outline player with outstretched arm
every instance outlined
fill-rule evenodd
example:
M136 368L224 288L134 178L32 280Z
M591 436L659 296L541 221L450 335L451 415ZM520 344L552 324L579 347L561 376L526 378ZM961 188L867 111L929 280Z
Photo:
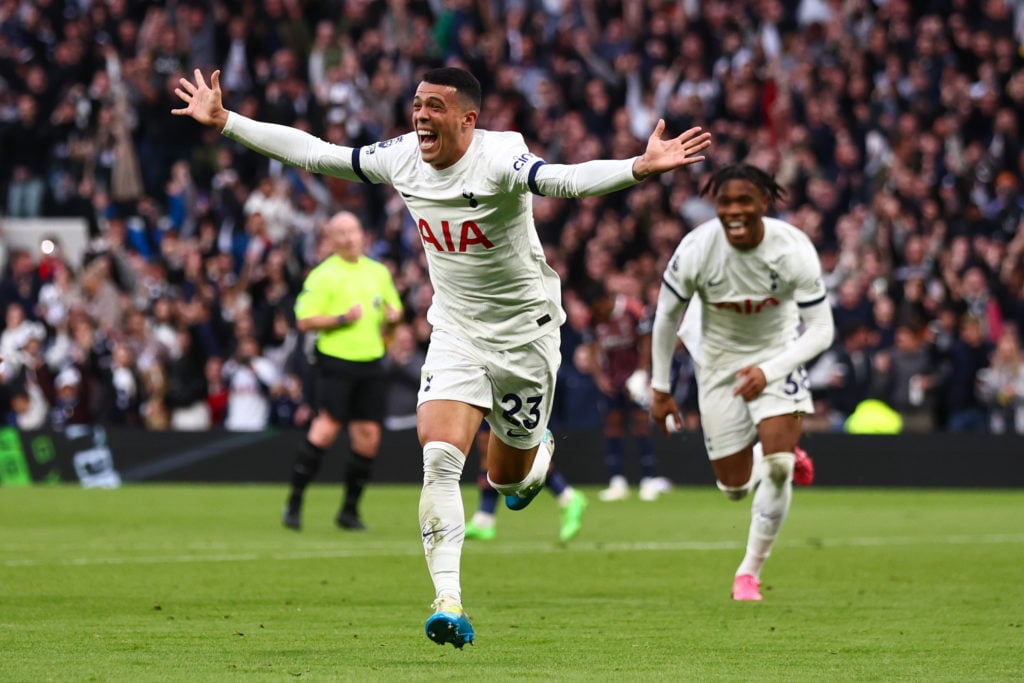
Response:
M682 425L681 414L670 392L669 373L677 332L686 340L695 364L699 408L707 452L720 489L730 500L740 500L754 490L746 553L734 577L732 596L736 601L761 600L760 573L790 507L796 459L806 457L799 450L803 414L814 411L803 365L830 347L835 329L818 258L810 239L794 225L765 215L784 191L771 175L753 166L742 164L723 167L711 176L700 192L714 196L717 217L688 233L679 244L664 274L652 331L652 417L665 431L668 416ZM688 324L687 306L696 296L699 316L692 316L700 329ZM764 456L756 463L754 445L760 439Z
M218 71L212 74L209 86L198 69L192 81L182 78L175 93L187 105L171 113L189 116L260 153L296 167L357 182L389 184L399 192L419 230L434 291L428 318L433 327L418 397L417 428L423 451L424 476L418 516L428 569L435 587L434 614L426 621L426 634L436 642L461 648L476 637L462 606L460 564L465 531L464 509L459 484L465 461L483 419L492 427L488 451L489 479L511 509L525 508L542 487L554 445L548 426L559 362L559 329L564 320L558 275L547 265L532 217L532 194L571 197L605 194L629 187L649 176L702 161L700 153L710 145L710 135L696 127L664 140L665 121L658 122L642 155L627 160L597 160L572 165L548 164L530 152L521 134L476 129L483 94L475 76L457 67L426 70L411 101L411 133L359 148L331 144L294 128L255 121L223 108Z

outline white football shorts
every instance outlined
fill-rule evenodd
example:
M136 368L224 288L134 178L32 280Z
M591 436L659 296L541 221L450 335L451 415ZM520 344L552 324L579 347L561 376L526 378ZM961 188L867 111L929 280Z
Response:
M708 460L715 460L737 453L757 440L757 425L765 418L796 413L813 414L813 403L806 372L802 366L785 377L769 384L757 398L749 402L732 394L739 383L735 373L745 365L728 364L726 369L709 368L696 365L695 369L698 391L698 403Z
M485 418L492 431L505 443L516 448L529 449L539 444L549 423L555 389L557 372L561 362L560 348L560 333L557 329L521 347L500 351L487 351L476 348L474 342L434 327L421 374L418 405L433 400L455 400L491 411Z

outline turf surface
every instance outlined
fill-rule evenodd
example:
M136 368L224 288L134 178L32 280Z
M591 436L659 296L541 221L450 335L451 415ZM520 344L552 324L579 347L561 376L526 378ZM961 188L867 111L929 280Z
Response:
M460 651L430 643L422 631L433 595L417 532L417 487L375 485L365 494L364 517L370 532L344 532L332 526L340 489L326 484L311 487L300 534L279 526L284 486L131 485L116 491L87 490L66 486L0 490L0 681L435 680L733 680L1020 681L1024 675L1024 496L1020 491L960 491L797 489L790 518L764 573L764 603L739 605L728 598L732 575L742 554L750 502L730 503L711 488L678 488L655 502L598 503L593 489L582 532L567 547L558 544L558 510L552 497L542 494L526 512L500 511L497 540L468 542L463 561L464 602L476 628L477 644ZM466 487L467 510L475 504L475 490Z

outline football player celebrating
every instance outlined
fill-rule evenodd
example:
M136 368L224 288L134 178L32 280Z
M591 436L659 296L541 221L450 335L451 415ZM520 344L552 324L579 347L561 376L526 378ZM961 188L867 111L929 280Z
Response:
M434 295L427 317L433 328L418 398L417 425L425 469L418 515L428 569L435 587L434 613L426 622L426 635L439 644L451 643L458 648L474 641L474 632L462 606L460 564L465 531L464 511L459 484L466 458L482 420L489 422L488 476L510 509L524 509L542 488L554 445L548 426L560 356L560 326L564 320L558 275L548 266L533 222L532 194L571 197L605 194L630 187L646 177L702 161L711 136L694 127L674 138L664 139L665 121L658 122L642 155L627 160L597 160L570 165L548 164L530 152L521 133L476 129L482 98L480 83L466 70L448 67L426 71L411 100L411 133L359 148L330 144L298 129L255 121L224 109L218 71L213 72L209 86L198 69L192 82L182 77L174 93L187 105L171 112L217 128L226 136L266 156L303 169L356 182L390 184L400 193L420 233Z
M681 316L684 320L680 332L693 356L705 446L719 487L730 500L740 500L754 490L746 553L734 577L732 596L736 601L761 600L760 573L790 507L794 469L798 459L807 457L798 448L803 415L814 410L803 364L825 351L833 341L834 327L818 256L808 236L789 223L766 216L773 203L784 192L771 175L755 167L739 163L715 171L700 192L714 195L717 217L697 227L681 240L664 274L652 331L652 417L668 433L665 419L671 416L679 425L683 421L670 391L669 372ZM699 331L688 325L686 307L696 296ZM765 454L755 469L754 444L760 439Z

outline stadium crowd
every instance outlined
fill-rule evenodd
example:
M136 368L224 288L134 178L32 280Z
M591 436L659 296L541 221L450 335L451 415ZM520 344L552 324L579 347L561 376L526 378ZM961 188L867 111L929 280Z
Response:
M771 172L790 191L776 213L809 234L822 257L838 332L836 344L811 367L808 377L821 410L811 428L839 430L864 399L877 398L900 413L907 429L1024 432L1024 364L1018 332L1024 325L1024 144L1024 3L1019 0L800 0L675 0L276 0L254 1L0 0L0 205L7 217L81 217L88 227L89 246L81 268L56 249L8 251L0 291L6 422L28 429L94 422L158 429L305 427L311 416L306 397L310 340L295 332L293 306L303 275L326 254L318 229L338 209L354 211L373 234L371 254L392 269L407 315L394 337L395 423L414 409L416 362L430 332L425 314L431 298L420 235L392 189L312 176L267 160L171 111L180 76L221 67L227 107L255 118L297 127L350 147L406 133L409 101L423 69L446 63L471 69L484 86L481 128L519 130L536 153L552 163L636 155L659 117L672 135L696 124L714 133L708 162L613 195L574 201L535 197L536 226L550 262L564 281L563 365L553 426L599 427L602 402L591 351L587 294L596 283L651 310L665 263L686 231L714 215L714 206L699 193L709 172L744 159ZM686 352L680 351L678 394L690 402Z

